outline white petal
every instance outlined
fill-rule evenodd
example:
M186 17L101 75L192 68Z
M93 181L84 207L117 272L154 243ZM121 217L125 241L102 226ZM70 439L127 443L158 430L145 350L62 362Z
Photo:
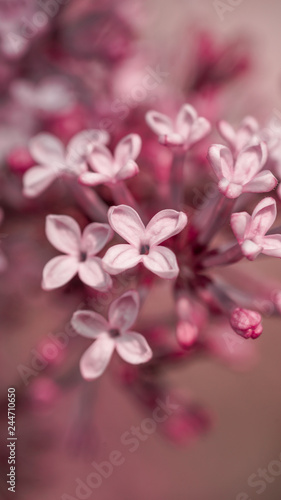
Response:
M91 223L84 229L81 242L81 250L86 252L88 256L93 256L99 253L113 236L113 232L111 228L108 224L96 223Z
M105 291L109 289L112 285L112 281L110 277L107 272L105 272L102 266L102 260L97 257L90 257L84 262L80 262L78 269L78 274L81 280L87 285L100 291Z
M145 240L150 246L158 245L162 242L171 237L177 234L183 230L187 223L187 216L182 212L178 212L174 210L170 209L165 209L156 214L150 221L146 228L145 233Z
M49 187L52 183L58 176L58 172L57 172L50 168L46 166L36 166L26 171L23 177L23 194L27 197L33 198L39 195Z
M125 333L135 322L137 318L139 310L140 305L139 296L137 291L132 290L125 293L111 304L109 310L108 316L111 326Z
M107 333L109 329L109 325L105 318L99 314L93 311L87 310L82 310L80 311L76 311L73 315L71 320L71 324L77 333L85 337L90 338L96 338L103 333Z
M109 209L108 214L109 223L114 230L116 232L129 243L138 248L144 235L145 228L141 219L137 212L129 206L125 205L120 205L118 206L114 206Z
M83 355L80 361L80 367L81 373L84 379L89 380L93 380L99 377L105 370L110 360L115 347L115 342L106 335L105 335L98 338L87 350Z
M138 364L148 362L152 357L152 352L145 338L141 334L134 332L129 332L116 338L116 349L121 358L125 361L132 364Z
M151 271L155 274L162 278L172 279L178 276L179 270L175 254L169 249L161 246L153 248L148 255L142 255L143 264Z
M78 263L76 258L72 256L59 256L50 260L45 266L43 270L43 274L42 289L49 290L61 287L70 281L74 277L77 272L78 267Z
M142 257L137 249L128 244L121 244L119 245L115 245L108 249L103 259L103 266L106 271L113 275L119 274L125 270L135 267L139 263L142 261Z
M46 234L48 239L53 246L60 251L70 255L74 255L78 257L80 250L81 233L80 228L78 224L72 217L63 215L48 215L46 219Z
M173 132L173 125L171 120L165 115L156 111L150 111L146 113L146 121L148 125L156 134L160 136L172 134Z

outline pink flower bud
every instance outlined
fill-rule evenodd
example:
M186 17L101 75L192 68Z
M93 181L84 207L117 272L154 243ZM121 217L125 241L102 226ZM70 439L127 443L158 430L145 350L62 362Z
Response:
M230 324L235 332L243 337L247 339L252 338L254 339L260 336L263 330L261 323L261 315L256 312L247 309L237 308L232 311L230 320Z

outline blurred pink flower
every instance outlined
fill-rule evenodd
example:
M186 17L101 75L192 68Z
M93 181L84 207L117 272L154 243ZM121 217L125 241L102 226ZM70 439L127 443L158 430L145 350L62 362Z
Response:
M257 135L259 130L259 125L256 119L250 116L247 116L242 120L236 132L234 129L228 122L223 120L219 121L218 126L218 130L223 139L226 141L228 146L234 154L238 154L244 149L249 146L259 142Z
M204 138L211 130L211 126L207 119L198 116L196 110L190 104L184 104L180 110L176 118L175 125L169 117L156 111L149 111L146 115L146 119L148 126L159 136L159 142L169 146L181 146L186 148L190 148L194 144Z
M106 291L111 285L111 277L103 270L101 258L95 257L112 237L112 231L109 225L97 223L90 223L84 230L82 236L79 225L72 217L56 215L48 215L46 222L46 234L48 239L53 246L66 255L54 257L44 266L42 287L46 290L55 289L67 283L78 273L80 279L87 285L101 291Z
M277 180L269 170L265 170L261 171L267 160L267 148L264 142L257 145L249 147L241 152L238 156L236 162L229 148L218 144L212 145L209 149L208 158L215 173L219 181L218 187L220 192L228 198L234 199L238 197L243 193L262 193L270 191L276 186Z
M246 339L250 338L254 339L259 337L262 333L263 330L261 322L261 315L257 312L247 309L237 308L233 310L231 315L230 322L231 326L236 333L240 335Z
M125 270L133 267L142 262L146 268L162 278L171 279L175 278L178 274L179 270L175 254L170 249L160 246L160 243L177 234L183 230L187 223L187 217L184 213L169 209L158 212L145 227L141 219L136 211L130 207L125 205L120 205L109 209L108 216L109 222L112 228L129 243L116 245L110 248L106 253L103 259L104 268L111 274L115 275Z
M152 356L152 352L145 338L140 334L130 330L137 318L139 310L139 294L135 291L129 291L111 303L108 315L108 322L104 317L97 313L92 311L79 311L75 312L72 318L72 326L82 336L96 339L82 357L80 363L81 375L87 380L93 380L100 376L105 370L110 360L115 348L122 359L127 362L133 364L137 364L144 363L150 360Z
M107 132L98 130L86 130L77 134L70 140L66 149L61 141L53 135L46 133L41 133L34 137L30 142L30 151L33 158L38 164L27 171L23 178L23 183L24 187L23 192L26 197L35 197L39 195L57 178L64 174L77 175L77 176L87 169L86 158L91 149L97 142L105 143L109 140Z
M268 197L258 203L251 216L246 212L234 213L231 217L231 227L238 241L244 256L253 261L260 253L281 258L281 234L266 235L276 218L277 212L275 199Z
M94 186L103 183L109 183L114 184L136 175L139 171L138 165L134 161L140 153L141 145L141 138L136 134L130 134L122 139L117 145L113 157L109 149L102 144L96 144L88 158L89 164L93 171L94 172L83 172L80 177L80 181L84 184Z

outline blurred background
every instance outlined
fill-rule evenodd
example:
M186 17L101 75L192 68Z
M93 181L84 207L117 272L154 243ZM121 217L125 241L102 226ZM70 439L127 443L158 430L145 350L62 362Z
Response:
M121 382L120 367L108 372L97 382L85 383L80 376L77 360L85 349L85 342L68 333L71 314L85 298L76 280L62 291L48 292L41 291L42 269L53 252L44 235L44 221L47 213L68 213L84 223L85 218L73 204L63 185L58 183L36 200L27 200L21 195L22 176L32 163L27 147L28 140L37 132L46 130L57 135L66 143L73 134L84 128L107 128L116 141L128 131L142 132L145 110L174 107L169 101L173 89L176 103L184 96L214 123L222 116L236 125L247 114L252 114L264 123L281 109L280 15L281 5L278 0L206 1L171 0L85 1L0 1L0 123L1 203L5 216L1 226L1 245L9 265L0 278L1 343L0 354L1 378L1 499L9 498L6 485L7 387L17 387L17 493L13 496L21 500L71 500L80 498L127 500L247 500L252 499L281 500L281 474L271 475L263 493L248 483L249 477L276 460L281 461L281 351L280 320L268 316L264 322L264 335L254 344L237 344L225 351L213 341L213 357L195 357L190 363L167 367L159 381L182 397L194 400L208 410L208 428L197 436L187 429L181 441L179 429L156 429L133 453L120 441L123 434L151 415L135 400L131 390ZM151 325L172 328L173 308L168 289L156 287L146 303L139 322L139 332ZM79 498L76 489L94 469L91 463L106 461L113 450L121 451L124 461L96 490L81 489ZM268 281L272 290L280 288L281 266L278 260L269 260L252 263L252 274ZM148 71L159 85L145 96L134 90ZM149 192L149 161L144 158L144 174L134 191ZM65 348L49 339L59 338L59 332L66 332L67 344ZM236 265L242 278L246 263ZM169 161L159 149L162 163Z

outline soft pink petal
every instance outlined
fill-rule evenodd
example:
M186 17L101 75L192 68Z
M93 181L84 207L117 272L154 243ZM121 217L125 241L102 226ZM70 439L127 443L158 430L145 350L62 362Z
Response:
M162 242L171 237L177 234L183 230L187 223L187 216L182 212L178 212L174 210L170 209L166 209L161 211L154 216L149 223L146 228L145 235L145 239L150 246L158 245Z
M164 247L158 246L151 250L148 255L142 256L143 264L151 271L155 274L162 278L172 279L178 276L179 270L175 254L169 249Z
M259 125L255 118L248 116L243 120L241 124L237 133L237 142L236 146L238 151L240 151L244 148L249 144L252 139L253 141L254 134L258 132Z
M93 256L99 253L113 236L113 232L111 228L108 224L96 223L91 223L84 229L81 241L81 251L87 252L87 256Z
M46 133L40 133L30 140L29 146L31 155L34 159L34 160L40 164L47 165L51 167L54 162L64 163L64 147L61 141L54 136L50 134Z
M92 186L96 186L105 183L111 182L112 178L110 176L98 173L90 172L83 172L80 176L78 181L85 185Z
M112 302L110 306L108 316L111 327L118 329L122 332L126 332L135 322L137 318L139 310L140 305L139 296L137 291L128 291L116 300Z
M27 197L33 198L39 195L49 187L52 183L58 176L58 172L57 172L50 168L46 166L36 166L26 171L23 177L23 194Z
M244 239L246 240L242 243L241 248L243 255L249 259L249 260L253 260L261 253L263 249L262 245L250 239Z
M238 155L234 170L233 182L236 182L244 185L250 181L260 171L264 164L265 160L266 151L264 143L249 147Z
M105 291L109 289L112 285L112 281L108 273L104 271L102 264L102 260L97 257L90 257L84 262L79 262L78 272L79 278L87 285L100 291Z
M209 134L211 130L211 126L208 120L203 117L199 117L192 126L188 141L191 146L197 142L198 142Z
M250 215L246 212L243 212L239 213L235 213L231 215L231 227L239 243L243 242L245 238L246 233L247 234L250 227L251 223L252 220Z
M276 186L278 182L277 180L272 173L268 170L264 170L256 175L251 181L244 185L243 190L243 192L250 193L250 192L255 193L263 193L268 192L274 189Z
M101 144L96 144L93 148L92 152L88 156L88 162L93 171L111 177L114 173L114 161L113 157L111 153L107 147Z
M61 287L70 281L74 277L77 272L78 268L78 262L76 258L72 256L66 256L62 255L64 256L59 256L52 259L46 264L43 270L43 274L42 289L49 290Z
M81 234L80 228L78 224L72 217L63 215L48 215L46 219L46 234L49 241L56 249L67 254L78 256L80 252L80 248Z
M226 147L221 145L212 145L209 149L208 154L208 158L213 169L218 179L227 178L225 179L231 180L233 172L233 157L230 150Z
M121 358L125 361L132 364L139 364L147 362L152 358L152 352L145 338L141 334L134 332L129 332L122 335L116 339L116 349Z
M258 204L254 210L252 215L252 219L250 235L251 237L258 236L264 236L271 227L275 220L277 215L276 203L274 199L270 197L266 197L260 202Z
M86 155L91 152L94 146L98 143L103 144L107 144L109 140L109 135L106 131L93 129L91 130L85 130L75 135L69 142L66 151L66 161L68 165L74 166L79 164L84 163Z
M106 271L113 275L119 274L125 270L135 267L142 259L139 251L135 248L128 244L122 244L120 245L115 245L108 249L108 250L103 258L103 266Z
M137 164L132 160L129 160L117 173L115 177L116 180L118 181L127 179L132 177L139 173L139 168Z
M226 196L227 198L232 199L238 198L242 193L243 191L243 186L239 184L232 182L230 182L226 179L221 179L218 184L218 188L220 192Z
M223 120L222 120L218 122L217 127L219 132L221 136L227 143L229 147L233 150L235 149L236 143L236 135L235 131L231 125L227 122Z
M116 233L117 233L128 242L138 248L145 231L145 227L140 217L136 211L132 208L126 205L120 205L118 206L114 206L109 209L108 214L109 223Z
M75 311L71 320L71 324L75 331L81 335L88 338L96 338L103 333L107 333L110 327L108 323L103 316L93 311L85 310Z
M198 116L196 110L191 105L187 104L186 104L184 105L183 105L178 114L176 121L176 129L179 134L187 140L189 137L189 133L190 135L191 128Z
M150 111L146 113L146 121L148 125L153 131L155 133L160 136L172 134L173 132L173 125L171 120L165 115L156 111Z
M116 161L120 167L124 167L129 160L135 160L138 156L140 152L141 148L141 144L142 144L140 136L136 134L130 134L125 137L116 145L114 156Z
M105 370L110 360L114 350L115 346L115 342L106 335L103 335L96 340L86 351L83 355L80 361L80 367L81 373L84 379L89 380L93 380L99 377Z
M262 253L263 253L270 256L277 257L281 258L281 235L277 234L275 235L265 236L262 241L263 249Z

